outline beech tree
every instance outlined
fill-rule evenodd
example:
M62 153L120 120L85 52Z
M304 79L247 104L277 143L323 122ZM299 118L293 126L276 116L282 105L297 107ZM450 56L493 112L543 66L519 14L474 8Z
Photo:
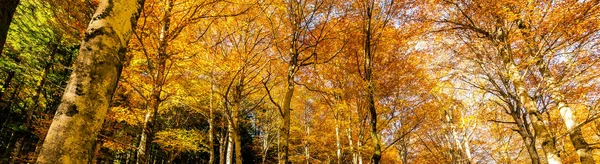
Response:
M499 98L505 106L505 111L513 117L514 123L519 128L518 132L522 136L533 163L540 163L536 150L536 138L541 139L544 152L548 162L553 163L561 163L561 158L550 126L545 123L542 114L548 110L543 98L548 97L555 103L570 135L571 142L575 147L582 163L595 163L590 154L591 149L580 132L579 126L574 126L575 120L572 115L573 111L566 104L564 91L560 91L563 86L558 86L557 78L569 81L569 72L579 75L583 75L585 71L581 69L565 69L561 71L566 78L553 76L550 70L562 64L551 62L560 57L562 53L571 54L577 57L564 57L573 60L572 64L581 64L575 61L588 57L583 53L588 45L596 45L598 29L594 27L571 30L560 26L567 24L575 27L584 26L594 20L592 14L586 11L596 10L598 4L594 2L587 2L581 3L573 1L555 2L530 2L526 3L506 2L499 2L482 8L468 2L458 2L446 1L447 6L455 11L456 16L442 18L439 22L449 25L445 28L467 33L456 34L459 40L472 55L466 58L474 61L480 72L491 85L483 86L473 82L478 88L483 89ZM575 6L583 11L574 13L568 12L565 6ZM578 20L574 22L569 19L551 19L571 15ZM481 15L480 11L501 11L493 14ZM574 83L587 83L583 81L570 81ZM533 136L528 128L533 128ZM581 63L584 68L589 64ZM551 11L565 11L560 13Z
M41 150L37 163L87 163L91 160L92 148L109 106L121 72L129 39L133 31L142 8L144 1L138 0L124 0L120 1L102 1L94 15L85 34L75 66L66 90Z
M335 51L340 48L333 48L333 53L319 54L318 49L325 40L329 40L333 32L330 29L332 25L332 19L336 18L333 9L334 4L330 1L320 0L291 0L289 1L274 1L280 3L269 8L265 8L265 13L275 13L272 15L268 15L268 23L272 26L271 29L275 51L287 65L286 66L287 70L285 78L285 94L279 103L271 95L270 87L265 86L269 96L270 101L277 107L282 118L283 124L280 128L280 132L281 137L279 141L281 148L278 153L279 163L289 163L289 150L292 100L294 95L296 83L295 79L302 68L311 65L325 63L335 57Z

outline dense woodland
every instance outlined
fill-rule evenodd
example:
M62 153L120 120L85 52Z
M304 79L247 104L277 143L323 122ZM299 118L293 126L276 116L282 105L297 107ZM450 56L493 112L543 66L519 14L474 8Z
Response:
M600 163L600 0L249 0L0 0L0 163L134 163L138 164L189 163L353 163L449 163L464 164L487 163L580 163L587 164Z

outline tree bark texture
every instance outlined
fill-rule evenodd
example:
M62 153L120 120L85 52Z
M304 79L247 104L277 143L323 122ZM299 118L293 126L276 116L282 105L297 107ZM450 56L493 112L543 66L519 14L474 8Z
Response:
M94 153L93 147L98 133L102 125L121 73L129 39L135 27L144 3L144 0L102 0L86 31L73 72L70 77L67 87L44 142L37 163L90 163Z

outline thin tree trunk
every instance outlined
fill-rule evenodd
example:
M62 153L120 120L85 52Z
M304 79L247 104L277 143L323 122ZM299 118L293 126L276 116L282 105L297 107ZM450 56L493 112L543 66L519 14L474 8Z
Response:
M291 64L290 63L290 67L288 69L287 84L287 88L283 102L283 110L282 108L283 116L283 125L280 129L281 133L280 132L281 137L280 141L281 149L279 152L280 156L279 163L287 164L289 160L288 154L288 150L290 137L290 107L292 99L294 92L294 75L295 65Z
M371 51L373 45L371 43L372 37L372 33L371 24L374 4L368 4L367 6L366 13L364 31L365 36L364 41L364 60L363 58L364 65L365 79L367 87L367 95L366 99L367 105L369 111L370 117L371 133L370 131L374 151L371 159L373 164L379 164L381 157L381 143L378 135L377 126L377 113L375 105L375 87L372 80L373 76L373 63L374 55Z
M228 134L228 130L222 130L222 134L219 141L220 142L219 149L219 164L225 164L226 160L226 148L228 144L228 140L227 139L229 135ZM225 127L224 125L221 127Z
M298 12L300 6L297 1L292 1L288 3L289 10L288 13L290 17L292 29L292 37L290 43L290 60L288 63L288 67L286 79L286 90L281 111L283 120L283 126L280 126L280 137L279 143L281 147L278 153L279 159L278 159L280 164L289 164L289 140L290 124L291 100L293 96L295 86L294 81L295 74L297 70L299 53L298 51L299 47L298 43L300 34L300 24Z
M214 76L211 72L212 79L211 80L211 92L209 98L209 119L208 117L209 128L208 133L209 131L209 164L214 164L215 149L214 148L214 115L213 102L214 86L212 78L213 80L214 78Z
M269 133L265 131L263 137L263 144L262 148L263 150L261 163L264 164L265 164L268 153L269 147Z
M293 54L291 60L288 67L287 80L287 89L285 94L284 101L282 109L283 119L283 126L280 127L280 144L281 148L279 152L280 157L279 162L281 164L285 164L289 163L289 154L288 156L289 142L290 121L291 117L290 116L291 100L293 96L294 89L294 85L295 85L293 80L296 67L297 59L297 55Z
M408 164L408 144L406 143L407 141L403 138L399 140L398 145L400 146L395 146L396 150L397 149L402 162L402 164Z
M7 38L7 36L11 22L17 7L20 1L21 0L0 0L0 52L0 57L2 54L3 48Z
M527 120L527 113L522 110L522 106L520 105L516 105L516 106L509 104L510 107L512 111L510 115L513 119L518 129L518 133L521 137L531 161L532 164L539 164L540 162L540 158L538 152L537 152L535 135L531 132L530 124ZM509 159L507 154L506 156L508 160ZM511 98L517 99L519 99L515 97Z
M560 164L562 161L556 148L555 141L542 119L542 113L537 110L536 101L528 95L523 78L520 76L518 68L509 57L508 54L501 54L503 58L504 63L507 67L514 85L517 90L517 92L523 106L527 112L536 135L538 137L542 140L542 148L546 156L548 163L553 164ZM526 36L525 41L526 45L528 46L526 50L528 54L535 56L538 49L535 42L532 38L530 32L532 30L527 23L519 24L519 30L523 36ZM530 15L523 14L520 21L525 22L524 20L528 20ZM545 74L544 67L539 67L543 77L548 77L548 74ZM505 46L504 52L512 53L510 46ZM543 59L536 59L539 61L535 64L543 63ZM544 79L546 80L552 80L551 79Z
M91 163L95 164L99 163L97 157L96 159L97 154L98 156L102 147L102 145L104 141L105 140L100 139L102 140L97 141L94 147L94 153L92 158L92 162Z
M228 141L226 157L226 164L231 164L233 163L234 143L232 135L233 129L233 127L231 123L229 123L228 128Z
M149 72L155 73L153 81L153 85L151 93L149 105L150 109L148 109L142 132L142 136L147 138L140 138L140 144L138 150L138 163L145 164L147 163L148 147L151 146L154 136L154 126L160 105L163 101L161 97L162 90L166 77L165 73L166 69L166 61L168 57L167 51L168 43L168 33L170 25L170 19L173 2L170 0L165 0L165 9L163 15L163 20L160 34L159 39L159 43L157 57L156 70ZM154 70L151 67L150 70Z
M11 109L9 105L12 100L11 101L12 98L7 101L4 101L4 93L8 91L10 84L12 81L15 75L16 74L14 70L11 70L7 72L7 76L2 85L2 88L0 88L0 107L2 111L0 117L0 119L4 119L2 126L2 128L6 127L7 123L10 123L11 117L11 113L12 113ZM9 146L11 142L9 142ZM7 149L5 150L9 150L11 149ZM8 152L10 151L5 151ZM4 157L6 156L1 156Z
M464 133L464 141L462 146L464 147L465 153L467 159L470 164L474 163L476 163L472 161L471 151L469 143L469 135L467 134L467 130L465 130ZM461 119L462 125L462 127L467 127L467 125L465 123L465 119Z
M42 91L47 78L47 75L54 59L54 56L58 45L53 45L49 58L49 59L45 65L43 70L42 75L40 75L41 78L36 85L36 90L32 98L33 103L29 108L26 115L25 124L28 129L32 129L33 127L32 123L33 119L34 112L35 112L39 104L38 101ZM14 159L18 159L21 153L22 147L24 144L25 138L32 134L28 132L24 132L20 134L19 135L19 139L17 139L16 147L11 155L12 157L11 163L17 162Z
M342 155L340 136L339 117L339 112L336 108L335 124L336 142L336 152L337 164L341 164L342 163L341 156Z
M240 105L241 101L238 96L237 100L235 100L233 109L232 114L232 135L234 140L235 152L235 158L236 164L242 164L243 158L242 159L241 148L242 144L241 143L241 138L239 132L239 119ZM241 94L241 91L238 93ZM240 96L242 95L237 95Z
M21 133L17 135L18 138L15 144L13 152L11 155L11 157L10 164L20 163L19 160L20 159L19 155L23 147L23 146L25 139L26 134L23 133L25 132L18 132Z
M535 139L527 136L529 135L524 132L519 132L520 136L521 135L522 139L524 142L525 147L530 157L531 161L532 164L538 164L540 163L540 159L536 148L535 145ZM521 134L523 133L525 133L526 134Z
M352 131L350 127L348 127L346 131L347 131L347 137L349 142L349 146L352 157L352 162L353 164L357 164L358 163L357 158L357 154L354 148L353 143L352 135Z
M305 128L306 138L304 141L305 155L305 160L307 164L310 164L310 144L309 140L310 136L310 126L308 117L304 120L306 121L305 125L306 124ZM308 112L304 114L307 116Z
M281 161L281 157L282 153L278 153L281 151L281 132L279 129L277 132L277 150L278 154L277 152L279 162L280 164L282 163Z
M32 100L33 104L30 107L28 111L26 121L26 125L30 128L31 128L32 118L34 113L37 109L39 105L38 101L42 92L44 85L47 79L47 76L52 65L54 58L56 50L59 46L55 44L53 46L52 44L52 49L49 57L47 62L44 67L44 69L42 73L41 78L38 82L36 86L36 90L33 96Z
M139 147L138 145L137 154L137 163L139 164L143 164L147 163L148 144L148 139L149 129L148 125L150 121L152 113L154 112L149 109L147 109L146 113L142 127L142 132L140 136Z
M359 134L357 142L357 148L359 149L358 152L358 164L363 164L362 150L361 152L360 150L362 147L362 141L364 137L363 132L362 134L362 129L361 127Z
M13 150L16 143L17 138L18 140L18 135L17 137L14 131L10 133L10 136L8 140L7 144L5 148L5 150L1 157L4 159L5 157L6 159L10 158L10 155L12 155L10 150Z
M143 8L144 0L103 0L96 11L85 34L74 69L59 107L46 137L37 163L89 163L93 155L93 147L105 117L120 76L130 35L135 28L139 14Z
M446 125L450 131L449 136L455 145L449 145L455 148L457 150L455 154L452 154L453 157L455 157L455 163L471 163L469 155L470 156L467 152L467 150L463 147L463 143L460 141L457 130L455 121L454 120L453 112L453 108L448 109L450 110L444 110L446 120L445 120L447 125ZM464 142L469 142L465 138Z
M9 71L8 70L7 76L0 91L0 101L4 100L2 99L4 95L4 94L9 88L12 81L16 74L15 71L11 71L13 70ZM3 108L8 109L9 106L7 105ZM7 116L10 112L11 111L6 111ZM19 61L16 62L19 63ZM10 99L9 101L11 101Z

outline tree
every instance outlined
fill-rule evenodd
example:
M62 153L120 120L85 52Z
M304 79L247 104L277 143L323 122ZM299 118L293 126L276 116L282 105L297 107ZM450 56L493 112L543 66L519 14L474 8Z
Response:
M280 103L276 102L270 92L269 87L265 87L268 93L270 101L276 106L282 118L283 124L280 128L280 132L281 137L279 141L281 148L279 152L279 163L289 163L289 154L292 98L294 97L296 75L303 67L318 64L326 63L336 56L338 48L331 49L333 52L322 54L318 52L320 45L326 40L330 39L331 30L332 20L340 16L333 14L333 3L328 1L320 0L292 0L288 1L276 1L284 6L273 6L273 9L263 9L267 13L275 13L279 15L269 15L269 23L272 27L272 34L275 50L281 57L286 64L287 70L285 74L285 94Z
M129 39L134 29L143 6L144 1L138 0L123 0L121 1L102 1L95 13L89 25L83 40L73 73L49 131L45 140L39 157L37 163L86 163L91 160L92 148L109 106L121 72Z
M552 163L560 163L561 159L551 127L545 123L542 114L549 113L545 98L550 98L556 105L571 137L571 143L575 146L581 162L588 163L595 163L590 154L591 150L580 131L574 124L573 113L566 103L564 91L558 91L567 86L558 86L557 78L566 80L577 88L582 87L577 83L588 83L584 81L568 80L571 72L581 77L585 76L581 69L565 69L560 71L565 78L553 76L550 70L557 67L564 67L559 63L550 62L566 54L571 54L576 57L565 57L571 61L570 65L579 65L585 68L590 63L579 63L588 59L584 52L588 45L595 45L598 28L586 25L597 20L592 17L598 17L586 11L595 10L587 7L597 6L597 2L583 2L567 1L554 3L550 2L531 2L525 3L509 2L498 2L481 7L469 2L444 2L455 11L457 16L444 18L439 22L451 25L446 28L466 33L457 34L461 41L473 55L469 57L474 60L480 72L490 84L488 86L476 85L501 99L506 106L506 113L513 115L514 122L519 128L519 132L526 144L533 163L539 163L536 153L535 138L542 139L541 144L548 161ZM526 132L530 122L535 133L534 137ZM583 10L575 14L570 12L567 6ZM478 14L482 11L499 11L493 14ZM490 69L491 62L497 70ZM575 19L563 19L570 15ZM573 28L565 28L561 25L569 25ZM483 45L476 42L487 42Z
M140 59L145 60L145 65L132 67L132 74L127 76L133 79L142 79L150 81L149 91L145 92L144 86L135 84L137 81L132 80L128 82L146 103L146 112L143 123L139 146L137 151L139 163L147 163L148 154L153 141L153 135L157 130L155 126L158 117L158 112L163 102L173 95L168 93L165 95L165 91L171 84L168 82L173 79L172 75L179 71L172 68L177 62L181 62L183 58L196 55L197 54L187 53L183 44L189 44L195 40L201 40L202 35L194 37L192 33L201 31L202 29L189 30L188 26L196 24L208 18L228 17L235 16L245 13L247 9L236 11L232 9L227 9L234 3L222 0L204 1L190 1L184 2L172 0L162 0L147 3L148 10L142 15L143 19L135 33L135 47L133 53L136 60ZM159 43L155 47L153 43Z
M13 16L20 1L21 0L2 0L0 3L3 6L0 6L1 13L0 14L0 55L2 54L3 48L6 41L6 38Z

